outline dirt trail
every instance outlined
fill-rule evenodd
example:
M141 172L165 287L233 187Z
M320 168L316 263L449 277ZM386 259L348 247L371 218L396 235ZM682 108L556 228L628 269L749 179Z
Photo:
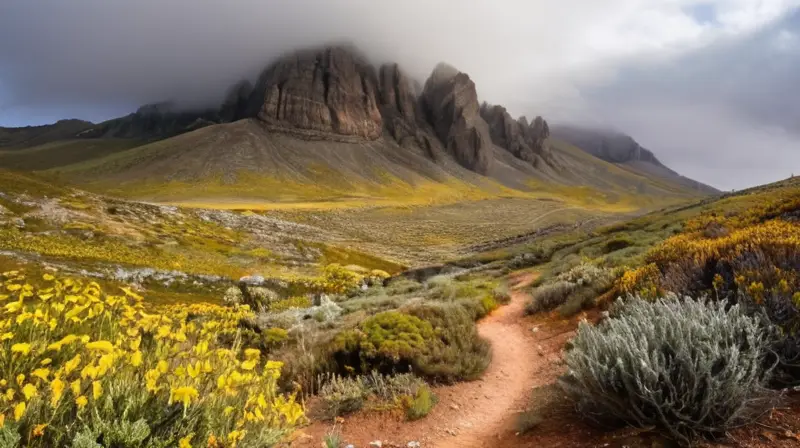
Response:
M460 448L496 446L497 440L513 436L516 417L526 407L532 388L552 381L555 358L544 353L538 348L530 330L523 319L526 296L522 289L535 279L534 275L526 274L512 279L512 301L478 323L479 334L491 341L493 349L492 363L480 380L435 388L439 403L425 419L413 422L405 422L392 415L372 414L359 414L346 419L340 429L344 441L357 447L368 447L371 441L382 440L384 446L406 447L409 441L419 442L421 447ZM301 439L291 446L319 447L323 437L330 426L316 423L306 431L307 437Z

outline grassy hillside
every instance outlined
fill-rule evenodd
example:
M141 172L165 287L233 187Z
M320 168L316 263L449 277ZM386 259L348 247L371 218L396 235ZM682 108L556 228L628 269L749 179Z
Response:
M556 141L554 152L561 166L536 168L495 147L495 168L488 178L464 169L444 153L424 154L419 150L398 147L392 140L362 141L311 140L270 130L252 119L233 123L211 126L161 141L73 164L51 168L48 173L93 191L142 200L201 206L233 208L256 208L294 204L308 209L310 203L325 203L339 208L372 204L425 204L504 197L553 198L574 200L583 205L631 210L655 204L683 200L699 195L696 191L619 168Z
M38 126L30 126L14 128L10 128L0 127L0 149L20 149L32 147L49 143L64 140L74 139L81 132L91 128L93 124L89 122L74 119L72 120L61 120L53 124Z
M141 145L143 143L136 140L114 139L64 139L18 149L0 149L0 167L12 170L23 171L40 171L79 163L89 160L100 158Z

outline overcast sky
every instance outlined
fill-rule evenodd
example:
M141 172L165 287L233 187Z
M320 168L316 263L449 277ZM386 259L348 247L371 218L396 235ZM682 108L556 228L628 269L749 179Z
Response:
M228 86L242 77L252 77L274 57L291 49L334 41L352 41L376 63L395 61L421 82L438 62L445 61L472 76L482 100L507 106L514 115L543 115L553 122L572 122L613 127L629 134L680 173L723 189L738 188L785 178L800 169L800 0L285 0L69 0L1 0L0 5L0 126L43 124L70 117L99 121L131 112L141 104L171 99L190 106L217 102Z

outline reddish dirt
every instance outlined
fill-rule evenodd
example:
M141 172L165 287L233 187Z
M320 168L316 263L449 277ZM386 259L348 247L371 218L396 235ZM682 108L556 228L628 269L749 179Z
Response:
M366 412L347 417L336 424L344 444L367 448L374 441L381 441L383 448L407 448L409 442L418 442L421 448L504 448L529 447L566 448L591 447L665 448L677 446L654 431L630 429L612 431L591 427L583 423L570 404L554 385L558 376L564 372L560 351L573 335L580 319L596 320L599 315L597 311L566 320L547 315L524 317L524 304L527 297L523 289L535 279L534 274L523 274L511 278L513 300L506 306L502 307L478 323L479 334L491 341L493 349L492 363L480 380L448 386L441 386L434 389L439 401L428 417L410 423L396 412ZM698 446L706 448L739 447L743 448L800 447L800 394L789 398L786 407L774 411L759 423L732 432L723 443L701 442ZM303 430L290 445L294 447L324 447L323 438L332 427L332 423L318 421ZM539 416L540 423L524 434L520 434L519 418L532 412Z

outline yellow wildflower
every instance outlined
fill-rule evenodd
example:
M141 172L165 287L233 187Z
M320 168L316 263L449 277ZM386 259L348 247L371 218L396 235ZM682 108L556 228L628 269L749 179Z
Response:
M16 378L17 384L20 386L22 386L25 380L26 376L23 374L18 374Z
M5 397L8 401L12 401L13 400L15 395L15 391L13 389L9 388L10 389L7 389L5 393Z
M163 374L167 373L169 366L167 362L163 360L159 360L157 364L157 368L159 372Z
M90 364L84 367L81 372L81 378L84 379L88 378L95 379L97 378L98 374L98 369L94 366Z
M20 290L22 286L18 284L11 284L6 287L7 290L13 292Z
M14 417L15 421L17 421L21 420L21 419L24 414L26 409L26 405L25 402L19 402L14 408Z
M56 378L50 383L51 393L51 398L50 403L53 408L55 408L60 400L63 394L65 388L65 384L60 378Z
M197 399L199 395L198 391L194 388L189 386L182 387L171 389L171 394L170 401L179 401L183 403L184 407L188 407L192 401Z
M75 402L79 410L82 410L88 403L88 398L82 395L78 396L75 400Z
M75 356L64 364L64 369L66 374L70 373L78 367L81 361L81 356L80 354L76 354Z
M37 395L37 388L33 385L29 383L22 387L22 392L25 397L25 399L29 401L32 398Z
M48 424L38 424L33 428L32 433L32 435L35 439L44 435L44 431Z
M235 409L231 406L227 406L223 411L223 415L226 416L230 416L228 415L232 414Z
M191 440L194 435L194 433L190 433L190 434L184 437L179 440L179 448L192 448L191 441Z
M133 367L139 367L142 363L142 352L138 350L137 349L130 357L130 362Z
M81 395L81 379L77 379L72 382L71 381L70 387L73 394L73 395L77 396Z
M158 328L157 333L155 337L158 339L166 338L170 333L172 328L168 325L163 325Z
M244 351L245 359L250 360L257 359L260 357L261 353L259 349L251 348L249 348Z
M10 303L6 305L5 306L6 311L8 314L12 314L17 312L18 311L22 308L22 300L18 300L20 301Z
M52 359L50 358L44 358L40 363L41 366L47 366L51 364L52 363Z
M112 343L108 341L102 340L100 341L96 341L86 344L86 348L89 350L100 351L107 353L112 352L114 348Z
M31 351L31 344L27 343L19 343L12 345L11 350L12 353L19 353L23 355L28 355Z
M71 334L65 336L60 340L56 342L52 343L47 346L47 350L60 351L63 346L72 343L79 338L75 335Z
M98 381L93 381L92 384L92 392L94 400L97 400L102 396L103 392L102 384Z
M7 340L13 339L14 335L15 334L11 332L7 332L0 335L0 342Z
M219 443L215 435L213 433L209 435L207 443L207 448L219 448Z
M33 376L39 378L44 381L47 381L48 377L50 373L50 370L46 368L40 368L35 370L30 374Z
M52 275L48 273L44 273L46 274L43 274L43 279L46 281L51 281L55 280L55 277Z

